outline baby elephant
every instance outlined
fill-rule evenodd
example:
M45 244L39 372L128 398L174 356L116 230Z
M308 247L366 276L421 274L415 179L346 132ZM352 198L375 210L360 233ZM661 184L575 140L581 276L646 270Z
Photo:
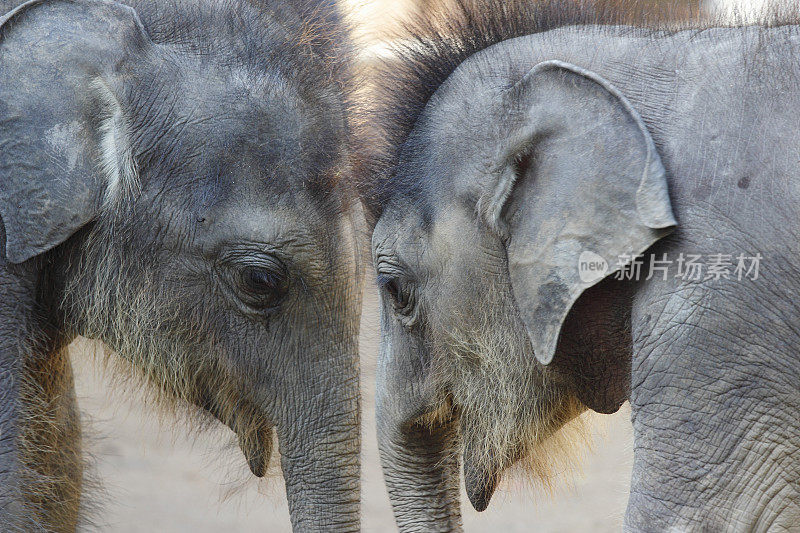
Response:
M800 28L794 24L667 32L607 24L567 3L482 1L449 12L444 32L422 30L388 67L378 112L387 142L374 156L363 191L373 225L372 247L383 301L377 401L378 432L383 468L401 531L450 531L460 529L458 482L460 463L472 506L483 511L506 469L518 463L540 476L568 444L559 429L587 408L609 414L630 398L635 438L635 461L625 525L628 531L754 531L795 529L800 522L800 280L797 222L800 218L800 62Z
M0 531L73 531L80 520L82 470L80 428L66 347L78 334L101 340L168 403L195 406L233 429L253 475L264 476L276 433L294 528L303 531L359 530L359 432L357 342L361 279L356 241L357 217L346 176L345 119L346 46L338 13L330 1L181 1L33 0L17 7L0 2L0 109Z

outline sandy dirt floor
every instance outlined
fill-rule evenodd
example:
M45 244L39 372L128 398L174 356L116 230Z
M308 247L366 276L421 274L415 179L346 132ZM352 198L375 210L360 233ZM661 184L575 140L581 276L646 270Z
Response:
M137 391L122 393L114 389L110 370L101 370L85 341L72 347L78 395L88 430L87 446L103 486L95 497L102 507L93 530L130 533L215 532L290 532L288 513L279 472L266 481L255 482L228 429L221 427L193 435L184 425L168 417L160 424L155 410L144 402L145 396ZM533 490L507 487L496 495L486 513L475 513L464 498L464 518L466 531L538 532L619 531L627 497L627 489L632 461L632 439L627 404L618 414L605 417L593 416L590 423L595 436L593 449L585 454L582 474L572 477L572 484L562 483L552 496ZM363 440L363 529L368 532L386 532L395 530L381 474L374 431L373 393L375 360L377 351L377 309L375 292L370 290L365 303L361 348L364 417Z

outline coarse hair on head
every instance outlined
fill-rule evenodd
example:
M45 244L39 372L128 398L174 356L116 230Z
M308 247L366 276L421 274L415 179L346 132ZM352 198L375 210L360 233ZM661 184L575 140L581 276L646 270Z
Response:
M306 0L295 2L284 0L164 0L157 2L142 0L127 0L136 10L154 43L172 45L188 52L204 56L212 55L230 58L240 65L250 66L260 70L280 68L303 84L328 80L338 81L349 61L351 52L348 27L336 0Z
M126 0L136 11L150 39L157 45L163 45L176 64L181 64L185 58L196 58L202 64L214 64L240 74L243 80L253 80L250 86L257 90L260 80L265 87L284 83L302 101L307 111L325 122L345 122L352 104L349 94L354 85L352 71L353 48L350 25L339 0L164 0L157 2L146 0ZM346 130L341 137L341 153L336 166L309 178L311 187L328 194L343 182L342 177L347 175Z

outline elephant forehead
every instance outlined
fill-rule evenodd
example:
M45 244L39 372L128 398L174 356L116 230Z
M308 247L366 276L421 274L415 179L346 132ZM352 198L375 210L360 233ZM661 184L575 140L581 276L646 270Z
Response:
M487 137L498 125L498 112L496 102L500 101L501 88L508 85L505 75L497 73L487 74L484 70L494 67L468 60L439 89L431 98L403 146L398 162L398 173L410 181L410 173L418 174L415 179L441 183L444 176L451 174L451 169L462 165L481 152Z
M210 217L206 217L209 224L217 224L228 229L234 235L244 233L254 236L258 235L265 237L271 234L287 236L293 234L302 242L308 240L299 238L301 234L316 232L333 235L337 233L337 224L325 215L324 211L311 200L294 195L293 200L281 203L260 201L256 198L242 198L220 204L217 209L210 211Z
M215 152L234 155L234 151L250 150L255 152L276 154L279 150L296 151L301 145L301 138L308 133L310 120L297 93L279 81L269 84L264 76L248 76L242 73L224 71L220 68L186 66L173 76L166 76L160 67L152 76L161 78L157 83L162 86L163 102L157 106L149 106L150 93L135 96L134 126L145 129L149 126L164 134L160 138L171 145L178 143L183 150L203 149L208 158Z
M233 201L248 203L255 207L266 204L298 207L298 198L313 193L323 196L329 193L344 151L342 136L334 118L320 125L320 117L305 105L303 98L288 86L277 83L269 87L263 78L247 77L243 74L218 78L212 70L207 81L198 76L170 90L163 102L157 107L147 105L146 97L141 99L130 128L135 134L134 151L153 163L145 166L144 181L154 180L154 188L162 182L170 183L166 190L190 200L193 208L204 216L221 204Z
M398 256L407 254L419 241L419 231L421 218L413 206L406 204L401 206L396 202L386 209L374 228L372 236L372 246L376 258L384 256Z
M416 209L407 205L403 207L398 206L387 209L379 222L373 235L373 249L379 264L385 256L392 262L399 262L401 268L411 270L406 273L424 282L440 278L444 272L460 267L467 263L471 264L476 262L480 243L471 229L473 225L464 208L450 204L429 206L435 213L428 220ZM458 260L462 254L470 255L470 261L465 262Z

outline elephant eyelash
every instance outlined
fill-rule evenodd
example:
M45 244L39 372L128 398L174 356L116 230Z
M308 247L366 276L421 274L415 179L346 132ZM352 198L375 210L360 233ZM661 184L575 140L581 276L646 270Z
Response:
M377 273L376 280L379 289L389 296L395 317L407 329L411 328L416 322L419 313L414 283L409 280L396 258L390 256L378 255L375 260Z
M221 287L228 297L234 301L238 308L247 314L263 318L276 310L284 301L292 286L296 283L304 290L305 282L293 275L286 263L276 256L261 254L256 256L253 251L240 249L226 252L219 257L215 266L216 277L221 281Z
M378 284L379 289L385 289L386 285L393 279L393 276L381 273L380 272L377 276L376 280L377 286Z

